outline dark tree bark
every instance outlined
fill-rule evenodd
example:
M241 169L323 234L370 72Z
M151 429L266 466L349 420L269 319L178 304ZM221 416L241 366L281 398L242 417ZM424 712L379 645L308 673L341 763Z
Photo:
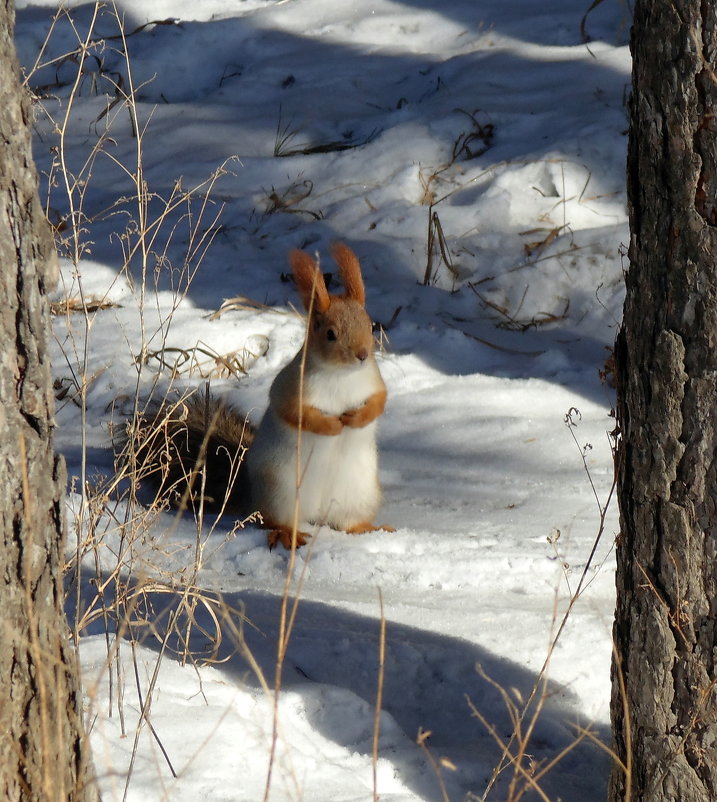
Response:
M47 348L49 313L46 293L57 281L57 264L51 236L37 196L37 179L31 156L29 126L29 105L20 86L13 42L14 8L11 0L0 0L0 535L0 614L0 674L3 690L0 700L0 798L10 800L96 800L96 784L90 780L87 744L82 734L78 677L75 655L67 640L60 569L63 541L64 463L54 456L52 438L53 395Z
M623 763L631 760L630 779L616 767L610 780L610 800L654 800L694 802L717 799L717 201L717 34L715 0L636 0L632 38L633 76L628 163L628 192L631 234L624 320L616 349L620 442L617 457L621 527L617 550L618 562L612 712L616 749Z

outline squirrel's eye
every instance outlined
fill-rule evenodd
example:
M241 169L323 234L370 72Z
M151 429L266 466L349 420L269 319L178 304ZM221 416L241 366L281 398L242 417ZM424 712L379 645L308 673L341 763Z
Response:
M333 328L328 328L326 334L327 340L331 342L336 341L337 337L336 332Z

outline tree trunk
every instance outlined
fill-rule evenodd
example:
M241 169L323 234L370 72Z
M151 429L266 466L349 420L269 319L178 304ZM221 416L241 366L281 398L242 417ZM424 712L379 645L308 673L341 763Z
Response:
M97 800L96 784L90 779L87 743L82 735L78 676L74 653L67 641L61 575L65 465L53 454L52 432L53 394L47 347L49 315L46 293L57 281L57 263L49 230L37 196L37 179L31 157L28 101L21 89L13 42L14 8L11 0L2 0L0 7L0 339L0 533L0 610L2 614L0 641L0 674L3 690L0 706L0 798L10 800Z
M717 799L717 382L717 119L715 0L636 0L632 38L633 76L628 163L628 192L631 234L624 319L616 348L620 442L617 457L621 529L617 547L617 605L614 636L612 719L617 755L631 770L613 769L609 799L693 801Z

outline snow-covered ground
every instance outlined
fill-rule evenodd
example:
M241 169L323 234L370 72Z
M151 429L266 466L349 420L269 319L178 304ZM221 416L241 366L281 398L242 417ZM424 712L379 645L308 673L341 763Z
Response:
M316 801L482 799L500 757L496 742L468 702L507 740L514 729L503 696L480 672L499 684L517 706L530 695L597 536L601 514L582 461L583 452L601 504L613 481L610 443L612 392L600 378L622 309L621 244L627 242L624 184L629 17L626 2L606 0L588 15L589 45L581 41L580 24L589 0L282 0L125 0L116 4L127 37L123 43L112 6L99 12L76 90L77 57L61 59L86 36L95 5L67 2L29 82L59 127L86 243L76 267L65 257L60 298L106 298L118 304L89 314L56 315L54 354L58 389L57 438L71 474L94 483L113 472L110 430L134 395L173 378L155 357L139 370L135 356L162 348L171 363L182 348L204 364L179 364L179 387L198 387L215 365L210 354L236 355L248 372L239 379L214 371L211 387L259 419L273 376L301 345L303 330L293 285L283 280L288 250L297 246L327 257L330 242L344 239L362 259L370 315L384 328L380 365L390 393L379 436L385 501L379 520L397 529L355 537L322 528L296 559L300 601L284 664L283 689L274 708L273 688L281 601L290 560L285 551L267 551L264 532L251 525L232 536L233 519L204 522L202 568L192 576L198 531L193 519L161 514L132 558L135 576L174 577L173 593L157 588L155 606L180 597L189 580L206 598L219 592L245 638L243 651L225 624L222 663L183 666L148 637L133 650L125 639L114 662L125 674L109 686L105 636L88 633L81 648L94 753L105 799L239 801L265 799L273 726L279 725L268 799ZM612 545L617 527L614 505L578 598L551 656L545 704L526 749L537 772L575 739L578 722L608 744L610 633L614 595ZM586 738L539 781L548 799L602 800L610 760ZM152 246L144 277L140 252L122 269L138 206L132 199L138 142L126 104L115 103L111 81L133 92L142 148ZM34 152L50 217L56 223L69 213L63 175L50 165L58 152L58 132L39 107ZM17 3L17 46L27 71L35 64L50 27L54 2ZM108 513L100 521L99 575L107 576L125 547ZM386 622L386 652L375 784L372 757L380 645L381 593ZM158 223L164 199L203 183L219 169L221 174ZM68 492L68 509L87 526L77 477ZM71 394L82 374L88 382L85 420ZM506 800L509 771L505 771L486 798ZM431 275L426 287L428 226L435 234ZM227 297L243 301L212 318ZM428 753L415 740L429 730ZM570 409L576 440L564 423Z

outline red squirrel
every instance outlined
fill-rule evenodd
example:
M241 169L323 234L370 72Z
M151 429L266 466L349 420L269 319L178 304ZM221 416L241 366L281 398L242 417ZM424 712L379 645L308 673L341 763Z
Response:
M210 506L259 512L268 531L270 548L280 543L287 548L304 545L309 535L299 527L313 523L356 534L381 528L372 523L381 502L376 439L376 419L383 413L387 394L376 360L371 322L365 309L365 291L358 258L348 246L337 242L331 250L343 280L344 294L329 294L317 262L304 251L292 250L289 260L301 300L309 315L304 346L276 377L270 389L268 409L254 431L241 413L220 401L198 394L170 407L166 404L147 413L141 427L137 460L150 479L178 503L196 503L200 497ZM205 476L196 470L205 465Z

